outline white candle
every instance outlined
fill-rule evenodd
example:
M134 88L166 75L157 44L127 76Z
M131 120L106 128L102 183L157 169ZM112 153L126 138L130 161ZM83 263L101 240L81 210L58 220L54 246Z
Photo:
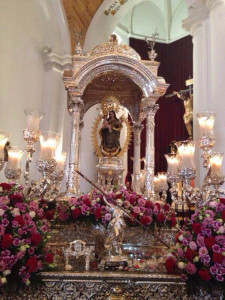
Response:
M52 160L54 157L55 151L59 138L60 135L56 133L50 132L44 132L40 137L40 147L41 145L40 152L40 159L47 161Z
M65 153L60 153L55 156L55 159L57 164L56 169L60 170L64 170L65 166L66 157L66 153L64 152Z
M8 152L8 157L7 168L10 169L20 169L21 167L21 161L24 151L17 149L19 148L15 146L11 148Z
M168 187L167 182L167 177L165 173L163 172L159 173L158 172L159 186L159 190L162 191L166 191Z
M167 172L172 174L175 175L176 175L178 171L179 161L179 157L175 154L166 154L165 156L167 160L168 166Z
M4 149L5 145L8 140L9 136L7 133L3 132L0 131L0 158L3 159L4 159Z
M194 142L185 141L183 142L179 142L177 143L178 151L180 159L180 164L179 168L182 170L189 168L193 168L195 167L194 163L194 159L195 147Z
M158 177L156 175L154 178L154 189L157 194L159 191L159 182L160 182Z
M223 154L221 153L215 153L210 155L212 155L212 157L210 159L211 174L212 176L217 175L217 176L220 175L222 163L223 158Z
M215 134L213 134L214 122L215 121L214 117L208 117L202 116L204 117L199 118L199 123L201 134L202 136L211 137Z

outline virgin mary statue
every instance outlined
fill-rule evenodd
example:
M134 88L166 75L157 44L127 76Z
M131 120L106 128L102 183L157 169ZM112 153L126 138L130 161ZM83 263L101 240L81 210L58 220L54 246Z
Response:
M109 117L105 116L104 117L103 123L101 127L99 132L101 139L101 143L100 148L104 156L117 156L117 154L121 151L120 140L120 134L122 127L123 127L121 122L116 116L116 115L115 111L109 111Z

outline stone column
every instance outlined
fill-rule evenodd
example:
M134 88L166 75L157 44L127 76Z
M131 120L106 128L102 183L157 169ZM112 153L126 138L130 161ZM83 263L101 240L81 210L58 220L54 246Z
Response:
M79 161L80 135L81 113L81 111L83 106L83 102L81 98L81 95L68 95L68 110L71 116L71 140L70 144L69 163L68 179L67 184L67 189L66 196L70 197L71 196L78 196L80 193L80 176L77 174L75 170L78 169L79 171Z
M154 169L155 165L154 156L155 151L154 144L154 136L155 120L154 122L155 115L158 109L159 109L159 105L157 104L152 104L154 105L150 105L145 108L146 114L146 155L145 153L146 161L146 168L145 189L145 196L146 198L150 198L150 196L154 195Z
M143 128L143 126L140 121L136 121L138 122L134 122L133 126L134 144L134 152L133 169L132 188L136 193L141 194L140 177L141 173L140 172L140 154L141 136L141 132Z

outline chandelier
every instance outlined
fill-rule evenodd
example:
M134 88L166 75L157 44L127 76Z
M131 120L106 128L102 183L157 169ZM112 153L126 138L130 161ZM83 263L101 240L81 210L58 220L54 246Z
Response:
M24 140L26 144L26 162L24 174L24 192L27 197L38 196L45 196L46 199L52 200L58 197L60 193L61 185L65 172L64 173L66 157L66 153L55 154L60 136L60 134L48 131L44 132L40 132L40 122L44 114L38 111L37 110L25 110L26 119L26 125L23 134ZM15 146L10 147L8 151L8 159L6 164L4 151L6 143L9 138L9 134L2 131L0 131L0 170L2 170L5 164L5 177L12 182L17 182L22 177L21 161L25 151L22 150ZM36 163L37 169L43 175L39 181L30 180L30 166L35 149L35 144L40 140L40 150L39 157Z
M215 198L218 198L220 194L225 194L225 190L220 189L224 182L224 176L221 172L221 169L223 157L223 153L212 152L212 149L215 143L214 127L215 119L215 113L211 112L205 112L197 114L198 122L200 129L200 138L196 141L191 140L181 141L176 143L177 149L177 153L171 153L165 155L167 161L168 167L166 175L168 176L164 179L160 179L160 173L155 180L161 187L160 191L165 191L165 180L167 180L172 185L170 190L172 199L175 204L180 204L195 205L200 208ZM203 166L206 170L206 174L201 188L193 187L192 183L196 176L196 167L194 157L196 146L200 148L202 153L201 157L203 160ZM182 185L182 189L178 188Z

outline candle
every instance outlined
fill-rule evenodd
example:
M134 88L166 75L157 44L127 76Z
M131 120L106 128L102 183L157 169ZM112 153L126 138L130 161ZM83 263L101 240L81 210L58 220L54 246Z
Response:
M210 162L210 166L211 174L209 175L214 176L219 176L221 171L222 162L223 158L223 153L211 153Z
M9 136L8 134L2 131L0 131L0 159L3 159L4 161L4 149L5 145L8 140Z
M159 191L159 179L156 175L154 178L154 189L157 194Z
M40 121L42 118L44 114L41 112L34 110L33 110L28 109L24 111L26 116L27 116L26 125L26 127L25 128L32 131L39 131L40 129Z
M65 166L66 156L66 152L62 153L60 153L55 156L55 159L57 164L56 169L59 170L64 170Z
M168 187L167 182L167 177L165 172L160 172L159 174L158 172L159 185L158 183L159 187L159 190L162 191L166 191Z
M40 137L40 143L41 147L40 152L40 159L47 161L52 160L54 157L55 150L59 139L59 134L51 132L43 132Z
M170 154L166 154L165 156L167 160L168 167L167 172L173 175L176 175L178 171L179 162L179 158L177 154L175 153L168 153Z
M6 168L9 169L14 169L12 170L20 169L21 167L21 161L24 151L20 150L19 150L17 146L10 147L12 148L8 150L8 160Z
M195 168L194 159L195 147L195 143L192 141L184 141L176 143L177 146L180 159L179 169L182 170L184 170L190 168Z
M201 135L204 137L214 137L214 127L215 117L215 113L209 112L203 112L205 113L201 113L197 114L199 124L200 128Z

